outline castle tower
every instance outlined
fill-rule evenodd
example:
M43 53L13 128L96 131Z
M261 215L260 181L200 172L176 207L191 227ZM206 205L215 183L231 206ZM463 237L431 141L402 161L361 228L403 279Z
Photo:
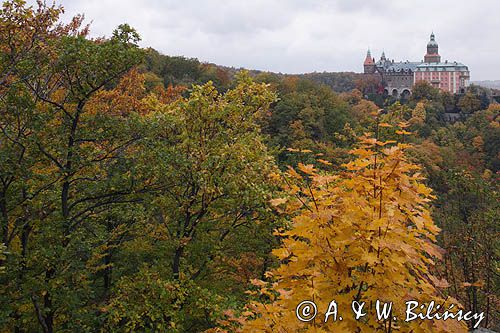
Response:
M442 60L438 52L438 45L436 41L435 42L435 37L434 33L431 33L430 38L430 40L427 45L427 52L425 56L424 57L424 62L427 63L438 63Z
M368 48L367 54L364 61L364 73L367 74L371 74L375 73L376 69L375 61L374 58L371 57L371 53L369 49Z

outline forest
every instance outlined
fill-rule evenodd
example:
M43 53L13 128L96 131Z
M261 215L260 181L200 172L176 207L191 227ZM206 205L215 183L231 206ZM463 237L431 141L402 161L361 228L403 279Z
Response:
M483 87L471 86L464 95L452 95L418 82L408 100L399 101L376 94L377 83L352 73L289 75L224 67L184 57L164 55L154 49L139 47L140 35L133 27L123 23L106 37L92 38L82 15L61 24L62 7L39 2L33 7L20 0L6 0L0 10L0 332L465 332L477 327L500 330L499 204L500 138L500 106ZM393 320L393 315L403 319L407 300L434 301L444 309L450 306L483 314L482 320ZM357 320L345 312L344 321L325 320L325 313L333 299L347 313L352 302L366 302L367 311L375 311L375 300L395 303L390 317L380 320L371 315ZM313 321L298 321L295 308L302 300L313 300L321 311Z

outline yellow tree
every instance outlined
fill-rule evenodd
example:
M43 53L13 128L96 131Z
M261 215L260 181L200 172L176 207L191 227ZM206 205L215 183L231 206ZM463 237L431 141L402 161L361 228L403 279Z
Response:
M294 217L290 230L277 232L284 238L282 247L273 252L282 262L278 268L267 273L274 283L255 282L260 286L260 301L251 304L242 328L243 332L396 332L455 332L466 331L465 325L453 320L442 321L422 320L405 321L406 302L412 300L428 304L433 299L442 309L457 301L444 298L438 288L446 286L446 282L432 275L433 259L441 256L441 250L434 242L439 229L432 221L429 210L429 203L433 197L429 188L424 185L418 166L409 162L404 154L409 145L380 141L365 134L358 147L350 152L357 158L344 165L346 171L340 175L326 174L314 169L312 165L299 165L297 170L290 168L286 176L286 190L291 196L273 202ZM296 307L304 300L314 301L318 311L315 318L307 322L298 321ZM380 300L380 311L384 302L393 302L388 318L377 320L376 300ZM356 320L351 307L353 301L366 303L362 311L367 314ZM332 299L336 302L338 312L336 322L333 315L326 316L327 310L334 310ZM408 134L404 131L396 132L400 134Z

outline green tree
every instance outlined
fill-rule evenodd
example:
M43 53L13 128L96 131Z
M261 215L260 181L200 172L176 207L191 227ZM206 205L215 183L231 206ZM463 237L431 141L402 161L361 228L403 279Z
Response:
M419 101L424 100L422 99L433 100L438 100L439 98L439 89L435 88L431 85L425 81L422 81L415 83L412 89L412 100Z
M447 250L443 270L451 286L451 294L462 302L467 308L476 313L484 312L485 320L481 323L482 327L498 328L498 310L494 303L500 289L500 279L497 273L498 266L498 255L500 248L500 244L498 240L498 219L499 205L498 186L479 175L453 168L444 172L444 180L448 190L441 194L435 214L436 220L443 229L442 238L443 247Z
M475 112L476 111L480 110L481 106L481 102L479 98L469 91L463 96L459 99L458 105L461 111L462 112L466 114L470 114Z
M145 135L138 152L138 173L157 189L144 203L149 216L145 222L145 230L152 225L161 238L139 236L141 246L134 240L129 243L135 249L150 246L163 253L153 257L145 252L144 262L138 264L145 268L131 280L128 275L119 280L119 284L106 310L111 314L107 318L109 326L132 331L168 327L173 331L199 331L215 324L215 314L222 311L221 304L245 299L244 293L248 280L238 276L235 272L248 274L253 278L258 277L269 264L269 254L273 241L274 218L268 202L275 187L273 173L277 172L274 162L263 141L256 120L264 115L276 97L264 84L256 84L245 74L240 74L235 88L220 95L210 82L202 86L194 86L188 98L179 100L169 105L158 104L142 121ZM164 297L155 292L163 284L172 292ZM155 306L150 302L136 301L136 296L160 302ZM135 279L141 280L144 278L152 283L146 288L142 283L134 284ZM158 280L149 281L151 275L158 276ZM160 309L166 309L164 315L159 314Z
M344 130L348 121L357 121L349 118L350 106L341 96L335 93L329 88L325 86L320 86L312 82L302 79L285 78L278 87L279 101L271 108L271 115L263 122L263 132L269 136L270 145L280 149L287 148L300 149L320 153L326 145L331 155L335 155L333 144L334 142L341 146L345 146L344 142L338 139L337 134ZM294 164L297 155L283 149L278 156L281 165Z
M127 183L126 164L119 158L125 148L135 141L130 135L130 122L113 114L93 113L91 100L103 90L116 84L121 76L141 61L141 51L134 45L116 38L94 41L86 38L87 28L81 27L82 17L77 17L69 25L56 25L61 10L41 4L37 11L20 1L4 2L2 24L21 30L9 30L17 34L18 49L24 52L21 60L14 62L6 74L7 89L1 102L0 124L2 128L1 160L6 162L0 170L3 187L0 191L0 205L2 209L2 236L11 254L7 259L6 273L2 278L6 288L2 288L2 325L16 330L52 332L56 330L79 330L93 320L90 308L81 307L94 296L89 286L91 278L85 268L85 261L95 243L93 218L115 205L130 201L131 186ZM3 39L1 49L7 58L12 51L8 39ZM133 32L119 29L114 34L129 41L135 39L126 37Z

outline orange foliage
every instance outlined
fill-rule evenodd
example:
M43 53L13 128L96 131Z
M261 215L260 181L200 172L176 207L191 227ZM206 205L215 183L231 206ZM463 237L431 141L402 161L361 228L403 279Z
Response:
M97 93L88 104L89 112L91 113L104 112L111 115L125 116L133 112L137 112L144 115L148 110L141 100L146 96L144 85L144 75L138 72L137 69L133 69L121 78L121 79L116 87L110 90L102 90Z
M154 93L157 97L161 103L168 104L172 103L173 102L182 97L182 93L186 91L187 89L186 87L181 85L177 86L174 87L170 84L166 89L162 86L159 85L154 88Z

